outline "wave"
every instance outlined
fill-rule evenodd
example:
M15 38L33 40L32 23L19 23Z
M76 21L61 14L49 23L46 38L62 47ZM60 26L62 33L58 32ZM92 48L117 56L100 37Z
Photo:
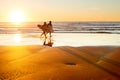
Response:
M115 33L120 34L120 22L53 22L53 26L55 34L56 33L62 32L66 33L65 32L67 33L71 32L69 33ZM3 33L40 33L41 31L37 26L37 24L42 24L42 22L28 22L21 24L17 25L5 22L0 22L0 31L1 35Z

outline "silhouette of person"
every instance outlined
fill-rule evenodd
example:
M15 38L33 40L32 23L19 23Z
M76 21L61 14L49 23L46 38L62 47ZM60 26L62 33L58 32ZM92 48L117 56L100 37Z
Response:
M49 31L50 33L50 37L52 32L53 32L53 28L52 21L49 21L48 26Z
M49 23L48 23L51 27L52 25L52 21L49 21Z
M46 38L46 33L47 23L45 21L43 25L42 24L43 34L42 32L41 36L44 34Z
M44 21L43 25L38 25L40 24L37 25L39 28L40 29L43 31L41 35L41 36L44 35L45 36L44 39L43 45L52 47L53 43L51 40L51 36L52 38L51 34L53 31L52 22L50 20L48 24L45 22ZM46 35L49 33L49 36Z

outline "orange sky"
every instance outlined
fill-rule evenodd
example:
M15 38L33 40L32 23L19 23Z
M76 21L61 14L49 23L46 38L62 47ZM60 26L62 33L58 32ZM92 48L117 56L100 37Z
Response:
M1 1L0 2L1 7L0 10L0 22L9 22L10 20L10 14L12 10L17 9L15 10L19 10L25 15L23 16L27 19L23 20L28 22L35 21L50 21L48 20L57 21L120 21L120 5L119 7L120 0L3 0ZM17 17L18 19L20 18L18 17ZM14 17L16 17L15 15Z

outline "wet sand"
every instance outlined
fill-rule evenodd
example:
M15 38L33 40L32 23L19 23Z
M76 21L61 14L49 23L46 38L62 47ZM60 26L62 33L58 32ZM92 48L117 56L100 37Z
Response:
M0 46L0 80L120 80L120 47L114 46L100 46L72 47L68 46L52 47L42 46L34 45L28 46Z

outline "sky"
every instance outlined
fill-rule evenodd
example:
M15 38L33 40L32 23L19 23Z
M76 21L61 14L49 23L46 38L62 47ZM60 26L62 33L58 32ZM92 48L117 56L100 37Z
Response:
M27 23L28 22L37 21L50 21L48 20L57 21L120 21L120 0L0 0L0 22L8 22L10 20L9 17L11 11L16 9L22 11L26 18Z

